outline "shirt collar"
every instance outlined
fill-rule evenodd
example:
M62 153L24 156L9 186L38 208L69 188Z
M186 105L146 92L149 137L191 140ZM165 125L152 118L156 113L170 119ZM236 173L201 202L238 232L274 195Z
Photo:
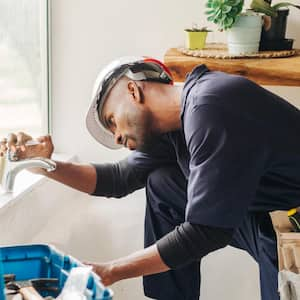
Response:
M209 71L209 70L206 65L202 64L197 66L191 71L191 72L187 74L184 85L181 97L181 103L182 101L181 109L181 113L180 115L182 121L183 117L186 105L186 101L190 91L192 88L202 76L205 73Z

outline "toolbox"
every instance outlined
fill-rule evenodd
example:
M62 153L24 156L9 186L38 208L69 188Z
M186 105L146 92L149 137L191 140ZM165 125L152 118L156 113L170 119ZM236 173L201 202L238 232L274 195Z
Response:
M300 300L300 232L293 232L293 227L288 217L287 211L276 211L271 213L272 220L277 237L278 262L279 276L279 286L280 298L286 300L295 299Z
M83 266L81 262L71 256L65 255L54 247L50 245L40 244L42 245L24 245L16 246L0 247L0 300L4 300L5 298L3 290L4 285L3 280L3 274L15 274L17 282L37 278L56 278L59 292L61 291L65 283L72 268ZM95 273L91 272L89 276L88 283L85 291L85 295L88 300L109 300L113 299L113 295L112 291L104 286L101 282L101 280ZM55 298L57 295L51 295L47 292L41 296L51 296Z

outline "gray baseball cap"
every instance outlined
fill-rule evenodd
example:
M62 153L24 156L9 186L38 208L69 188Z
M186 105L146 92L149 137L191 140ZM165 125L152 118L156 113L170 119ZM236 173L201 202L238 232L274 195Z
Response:
M92 102L89 108L86 118L86 125L89 132L98 142L111 149L118 149L122 147L122 145L116 144L112 133L106 129L100 118L101 112L107 96L109 92L121 77L125 76L136 81L153 81L168 84L173 84L173 81L171 73L163 63L155 59L144 57L122 57L111 62L100 71L95 82L92 94Z

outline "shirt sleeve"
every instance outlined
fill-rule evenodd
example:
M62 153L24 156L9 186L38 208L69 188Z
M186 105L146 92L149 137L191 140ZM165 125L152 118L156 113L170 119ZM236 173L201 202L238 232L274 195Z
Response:
M157 247L160 255L165 264L172 269L176 269L194 261L197 261L209 253L226 246L232 239L233 230L231 229L217 228L186 222L178 226L171 232L162 238L157 243Z
M238 226L255 198L256 191L261 177L266 166L267 152L265 144L266 137L262 136L261 125L254 120L249 119L245 116L239 115L218 104L205 104L189 108L186 112L184 118L184 131L190 156L190 174L188 182L188 201L186 211L186 221L196 224L225 228L234 228Z
M129 194L134 191L140 188L144 187L144 182L143 177L147 174L138 174L141 176L137 176L134 166L130 165L128 162L128 158L127 158L116 163L96 164L91 164L95 167L97 179L95 191L91 195L95 196L99 196L112 197L119 198Z
M176 160L174 151L169 142L167 137L161 137L157 142L155 147L150 152L146 153L134 151L125 159L115 163L101 163L103 164L90 163L94 166L97 175L95 191L89 195L98 196L112 197L119 198L125 196L145 186L148 176L154 169L165 165L174 164Z

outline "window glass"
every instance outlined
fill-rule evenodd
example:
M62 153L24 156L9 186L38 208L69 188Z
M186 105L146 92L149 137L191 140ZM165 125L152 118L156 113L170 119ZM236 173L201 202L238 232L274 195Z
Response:
M48 82L47 77L48 72L47 29L47 1L43 0L0 0L0 137L6 136L10 132L26 131L34 136L42 135L48 132Z

